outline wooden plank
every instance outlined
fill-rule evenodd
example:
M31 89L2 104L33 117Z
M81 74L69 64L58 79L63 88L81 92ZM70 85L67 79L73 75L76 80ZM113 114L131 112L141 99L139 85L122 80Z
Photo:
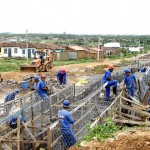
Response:
M2 150L2 141L0 139L0 150Z
M20 126L21 128L20 121L20 117L18 117L17 120L17 150L20 150Z
M47 139L48 149L48 150L52 150L52 129L51 131L49 127L48 132Z
M144 105L139 102L139 103L133 100L131 100L121 96L121 98L127 101L135 104L143 108L145 108L145 105Z
M47 144L47 141L40 140L34 141L30 141L32 140L28 141L30 140L20 140L20 142L25 143L33 143L37 144L35 143L43 144ZM17 141L15 140L2 140L1 143L3 142L6 143L17 143ZM12 149L11 148L11 150L12 150Z
M114 119L112 119L112 121L122 123L134 124L144 126L142 125L146 125L150 126L150 122L142 122L144 121L140 122L140 121L126 120Z
M23 121L22 124L24 126L25 130L29 135L33 141L37 141L36 140L35 138L27 127L27 126Z
M133 111L144 116L150 117L150 113L139 110L126 105L122 104L120 104L120 108L121 107L128 110Z
M9 135L9 140L12 140L12 134ZM9 145L12 150L12 144L10 143Z
M119 111L116 111L116 113L120 115L121 113L121 116L125 116L131 118L131 119L135 119L141 121L142 119L136 116L134 116L127 114L124 113Z

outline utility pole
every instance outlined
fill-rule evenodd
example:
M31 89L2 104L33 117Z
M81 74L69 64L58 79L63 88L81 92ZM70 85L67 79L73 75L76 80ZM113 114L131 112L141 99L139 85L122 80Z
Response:
M26 29L26 50L27 56L26 54L27 58L27 62L28 60L28 29Z
M97 57L97 61L99 61L100 48L100 36L99 34L98 46L98 52Z

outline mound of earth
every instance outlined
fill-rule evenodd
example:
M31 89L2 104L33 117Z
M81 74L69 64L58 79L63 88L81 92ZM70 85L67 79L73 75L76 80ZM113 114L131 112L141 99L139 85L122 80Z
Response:
M85 147L73 147L68 150L150 150L150 129L148 128L147 128L143 130L136 130L126 131L118 133L115 137L115 139L108 139L103 145L101 142L94 140L90 142L88 142L83 146Z

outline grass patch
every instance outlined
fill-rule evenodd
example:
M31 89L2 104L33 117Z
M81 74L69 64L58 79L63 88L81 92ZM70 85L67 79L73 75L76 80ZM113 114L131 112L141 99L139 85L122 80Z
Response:
M97 126L95 126L95 127L91 129L89 128L89 132L77 145L79 146L80 143L85 140L88 141L94 140L93 139L95 136L96 138L96 139L102 142L103 142L108 138L113 138L114 136L114 132L115 134L118 130L119 132L119 127L116 125L115 125L114 121L113 123L111 118L107 118L106 121L106 123L105 124L101 124ZM87 126L89 127L89 125Z
M8 60L0 60L0 72L6 72L15 71L19 71L20 70L20 66L26 65L30 64L31 60L30 59L27 63L27 60L22 60L10 59Z
M6 60L0 60L0 72L7 72L14 71L18 71L20 70L20 66L28 66L31 62L33 60L26 61L28 60L22 60L12 59L8 59ZM54 62L54 66L60 66L72 64L76 64L87 63L94 62L95 60L91 58L84 58L86 59L77 60L61 61L56 61Z

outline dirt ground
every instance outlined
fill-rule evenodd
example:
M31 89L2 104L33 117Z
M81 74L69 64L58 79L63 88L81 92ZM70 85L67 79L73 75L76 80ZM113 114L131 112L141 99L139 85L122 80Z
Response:
M99 62L95 63L91 62L92 63L79 64L75 64L67 65L63 66L64 69L65 67L66 68L69 75L68 74L68 79L71 80L76 80L76 78L78 78L82 76L86 76L94 74L93 73L93 71L94 67L103 65L106 66L111 64L115 64L113 65L120 63L121 59L117 59L119 60L106 60L103 62ZM35 74L34 73L22 72L5 72L1 73L1 74L4 80L8 80L12 79L16 81L19 81L31 74ZM50 77L54 77L56 76L56 72L62 67L58 66L60 67L54 67L50 72L46 73L44 73ZM38 73L39 75L43 73ZM99 73L101 73L100 71Z
M103 144L98 141L94 140L90 142L84 144L84 147L73 147L68 150L150 150L150 129L148 128L143 129L139 130L132 130L128 131L120 132L115 136L115 139L109 139Z

